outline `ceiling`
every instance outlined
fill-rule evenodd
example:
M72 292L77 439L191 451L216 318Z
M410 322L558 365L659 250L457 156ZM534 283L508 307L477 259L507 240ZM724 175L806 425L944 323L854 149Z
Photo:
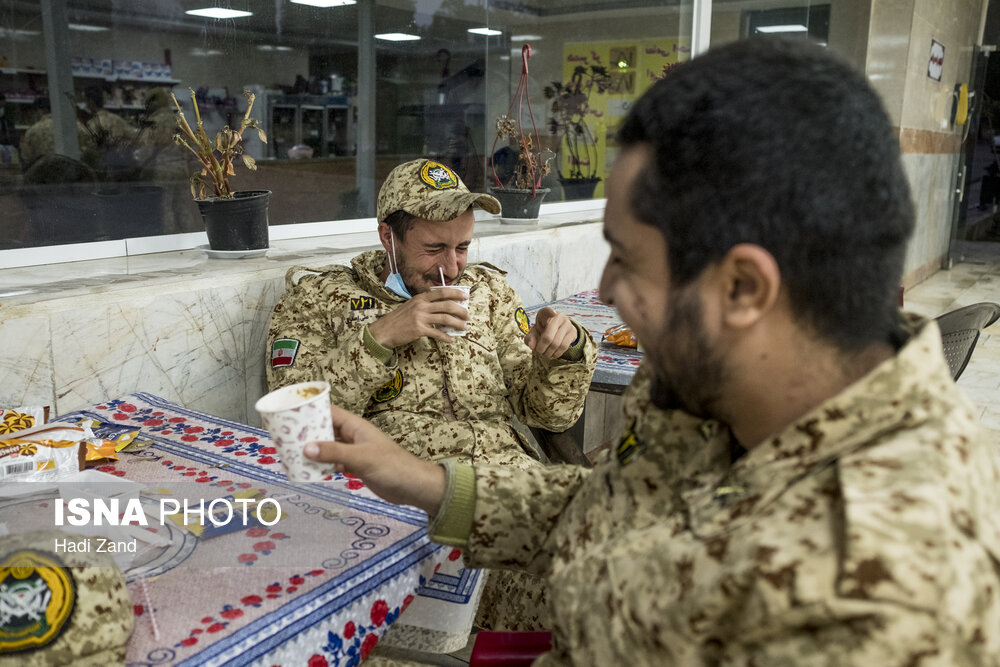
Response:
M324 9L293 3L288 0L110 0L66 0L67 11L70 22L115 26L134 25L155 30L202 32L224 31L263 36L273 41L299 45L303 43L357 44L358 5ZM376 0L374 14L376 32L408 32L426 35L431 29L438 35L451 33L465 40L467 28L485 26L489 20L512 27L520 23L532 24L540 20L606 11L620 12L631 9L656 8L679 4L680 0L432 0ZM0 25L9 26L20 17L40 16L40 2L36 0L0 0ZM253 16L228 20L208 19L185 14L186 10L213 6L225 7L253 12Z

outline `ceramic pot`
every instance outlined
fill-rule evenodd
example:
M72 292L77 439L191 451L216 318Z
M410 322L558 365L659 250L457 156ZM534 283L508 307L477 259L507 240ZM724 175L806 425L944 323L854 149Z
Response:
M565 201L592 199L597 185L601 180L598 176L591 178L558 178L563 190Z
M510 224L526 224L537 222L540 205L545 196L550 192L550 188L540 188L534 191L530 189L498 188L489 187L489 193L500 201L501 207L500 222Z
M214 197L204 200L196 200L206 228L210 249L225 251L265 249L269 247L268 230L268 208L271 191L263 190L235 192L233 199L222 199Z

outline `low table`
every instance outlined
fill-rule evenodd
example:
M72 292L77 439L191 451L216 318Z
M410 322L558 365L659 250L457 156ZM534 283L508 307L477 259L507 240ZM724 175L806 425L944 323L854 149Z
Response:
M390 504L376 497L358 479L338 474L325 483L296 485L287 481L267 432L191 410L149 394L138 393L61 416L59 422L90 418L141 429L140 437L149 443L121 451L119 461L98 467L100 471L140 483L144 509L164 498L230 498L253 494L278 501L283 517L272 526L257 525L214 536L167 522L149 521L170 546L148 549L125 572L134 606L135 628L127 648L128 665L354 665L389 634L386 644L439 652L456 650L466 645L484 577L480 571L463 569L460 551L428 541L425 513L415 508ZM12 533L53 526L53 511L44 500L35 497L0 501L0 518Z

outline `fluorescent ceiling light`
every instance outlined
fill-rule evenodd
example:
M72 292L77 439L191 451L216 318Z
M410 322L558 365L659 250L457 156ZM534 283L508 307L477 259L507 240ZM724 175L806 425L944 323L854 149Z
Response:
M530 34L525 34L523 35L512 35L511 38L512 41L534 41L543 40L542 36L538 35Z
M288 46L284 45L280 45L276 46L267 44L262 44L257 46L258 50L270 52L271 51L292 51L293 47Z
M322 8L326 8L352 5L356 4L356 0L291 0L292 3L297 4L309 5Z
M215 7L213 8L208 8L189 10L185 12L186 14L203 17L221 19L236 18L252 16L252 12L236 10Z
M89 32L96 32L107 31L111 29L105 26L100 26L85 24L73 23L69 23L68 28L72 30L82 31Z
M404 33L400 33L383 33L374 35L374 38L389 41L412 41L422 39L418 36Z
M488 36L502 35L502 31L481 27L483 28L471 28L466 31L470 33Z
M0 37L19 38L23 37L36 36L42 34L38 31L30 30L0 28Z
M190 55L195 56L212 56L223 55L223 51L215 49L210 49L206 50L199 47L197 47L190 50Z
M808 30L805 25L797 24L788 24L786 25L778 25L764 26L756 28L757 32L766 33L802 32L804 32Z

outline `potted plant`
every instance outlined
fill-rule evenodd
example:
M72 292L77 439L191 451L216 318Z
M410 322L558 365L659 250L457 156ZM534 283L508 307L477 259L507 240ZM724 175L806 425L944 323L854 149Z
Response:
M87 104L91 115L83 125L88 140L84 146L84 158L95 170L98 182L95 194L100 212L110 238L163 234L163 209L164 187L151 183L155 163L168 144L155 142L150 139L161 113L166 110L166 94L160 90L158 95L151 94L146 100L136 126L114 114L104 110L96 103ZM88 91L88 99L100 99L99 94Z
M540 204L550 188L541 188L542 177L549 172L549 158L543 158L543 151L527 93L528 83L528 64L532 51L529 43L522 46L522 69L517 88L507 112L497 119L497 135L491 150L490 163L494 185L489 187L489 192L500 201L502 209L501 222L514 223L529 223L537 220ZM523 119L523 109L526 105L531 130L525 130ZM497 143L503 138L508 145L496 150Z
M560 168L559 179L567 199L584 199L592 197L595 188L600 179L597 175L598 161L596 138L588 122L588 117L595 114L590 105L591 94L604 94L611 87L611 78L605 67L594 65L578 65L567 83L556 81L544 89L545 98L551 99L549 127L551 133L561 137L561 144L566 146L568 169L564 172Z
M228 178L235 173L235 164L238 159L249 169L256 170L256 161L244 152L244 132L249 128L255 129L260 140L266 144L268 138L257 120L250 116L256 96L249 91L243 91L248 103L238 130L226 125L212 141L204 130L202 117L194 90L190 89L196 125L193 130L175 96L170 94L177 109L177 125L180 131L174 135L174 142L194 153L202 169L191 176L191 192L199 207L206 229L210 249L216 251L242 251L266 249L268 245L268 205L271 192L267 190L234 191Z

